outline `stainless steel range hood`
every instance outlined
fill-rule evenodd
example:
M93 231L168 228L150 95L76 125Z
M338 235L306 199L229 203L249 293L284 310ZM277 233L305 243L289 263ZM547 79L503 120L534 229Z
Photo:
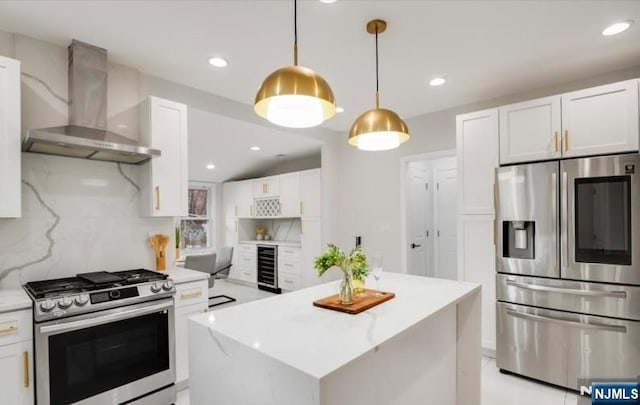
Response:
M135 141L120 135L106 130L107 92L108 67L106 50L73 39L69 47L69 67L68 71L69 93L69 125L65 126L40 129L29 129L27 135L22 141L22 151L133 164L141 164L156 156L160 156L161 151L138 145Z

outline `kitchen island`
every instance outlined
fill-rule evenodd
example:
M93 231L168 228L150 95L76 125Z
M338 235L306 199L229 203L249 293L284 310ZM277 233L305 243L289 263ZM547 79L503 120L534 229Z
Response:
M243 405L339 405L347 404L400 405L424 404L453 405L479 404L481 351L480 288L477 284L391 273L385 273L380 282L381 289L397 293L395 298L357 315L353 315L314 307L311 302L336 293L336 282L329 283L192 317L189 323L190 398L192 405L228 404ZM369 279L367 285L375 285Z

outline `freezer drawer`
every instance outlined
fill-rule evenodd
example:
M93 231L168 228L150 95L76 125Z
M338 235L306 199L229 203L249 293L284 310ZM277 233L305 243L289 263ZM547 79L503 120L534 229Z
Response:
M497 307L497 344L496 361L499 368L543 381L577 390L578 378L621 379L633 379L640 375L640 322L620 320L537 308L498 302Z
M640 321L640 287L553 279L497 274L496 279L496 290L497 300L507 302L558 310L634 320Z

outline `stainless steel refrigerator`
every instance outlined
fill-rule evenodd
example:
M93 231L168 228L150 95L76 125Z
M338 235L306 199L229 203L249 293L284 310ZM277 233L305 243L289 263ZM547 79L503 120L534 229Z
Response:
M640 154L625 154L600 157L573 159L499 167L496 171L497 348L496 361L500 369L577 390L579 379L634 379L640 377Z

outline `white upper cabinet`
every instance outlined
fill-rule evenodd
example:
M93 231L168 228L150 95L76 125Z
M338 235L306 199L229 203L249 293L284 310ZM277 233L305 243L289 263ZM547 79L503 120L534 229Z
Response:
M459 209L459 214L493 214L495 209L494 198L495 169L498 165L498 109L492 109L457 116L457 153Z
M254 214L253 180L246 180L244 181L228 182L223 184L223 200L224 214L225 216L234 218L239 217L252 217Z
M634 151L638 150L639 130L638 80L631 80L573 92L562 95L563 157L572 157Z
M297 217L301 216L302 203L301 200L301 172L294 172L280 175L279 184L280 193L279 197L280 203L280 216L285 217Z
M301 171L301 179L302 191L300 213L301 217L318 217L322 216L321 206L322 208L321 175L321 169L313 169L309 170Z
M533 161L637 151L639 147L639 125L638 80L630 80L573 92L500 107L500 163L504 164Z
M237 182L237 187L235 191L236 213L237 217L251 217L254 215L253 180L246 180L244 181Z
M161 156L153 158L142 166L141 175L141 212L142 216L163 217L188 216L188 201L187 128L187 109L186 105L150 96L142 105L141 112L141 143L161 151Z
M500 163L504 164L528 161L547 160L561 157L561 96L552 96L505 106L499 107L500 137Z
M279 181L280 176L272 176L268 177L265 177L253 180L254 188L254 198L261 198L278 197L280 192L280 188Z
M0 56L0 218L14 218L21 217L21 149L20 140L21 124L20 107L21 103L20 82L20 61Z

